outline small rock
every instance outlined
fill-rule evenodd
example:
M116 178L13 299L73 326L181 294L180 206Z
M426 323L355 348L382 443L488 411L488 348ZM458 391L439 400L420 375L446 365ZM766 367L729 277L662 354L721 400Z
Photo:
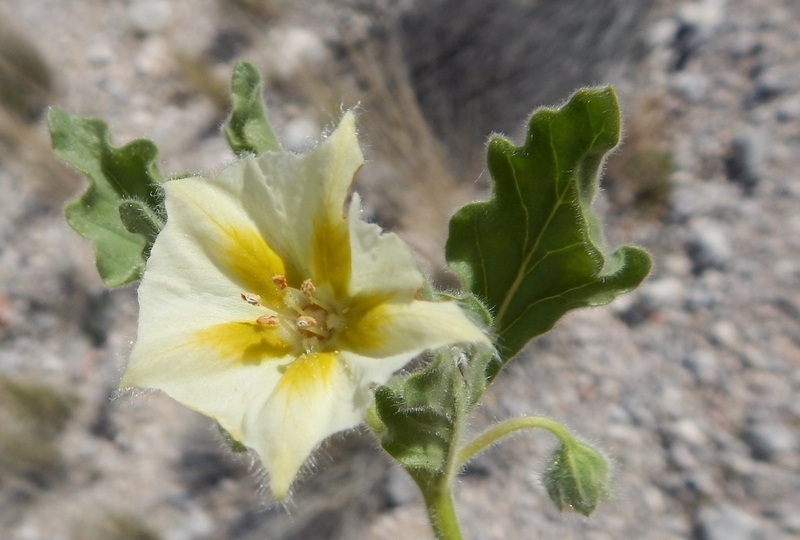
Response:
M797 445L797 438L794 432L779 422L768 420L760 421L756 420L744 431L744 438L750 449L753 458L758 460L771 461L781 456L794 451Z
M776 114L776 119L781 122L789 122L800 119L800 94L796 94L783 101L778 107Z
M708 77L700 73L696 73L688 71L682 71L674 75L671 80L671 89L687 102L694 104L700 102L707 96L710 85Z
M165 0L134 0L130 5L128 9L128 16L131 24L135 30L143 34L155 33L166 29L170 22L172 13L172 9L170 3Z
M754 106L771 100L790 90L793 87L790 75L778 68L767 68L757 77L752 91L745 99L745 106Z
M708 443L708 439L705 433L695 421L689 418L685 418L674 422L670 428L670 432L676 437L682 441L694 446L702 446Z
M724 6L725 0L703 0L699 2L682 3L678 11L679 28L676 33L674 42L675 56L672 68L676 71L680 71L685 67L688 61L708 40L714 33L723 20L725 13Z
M664 18L652 24L646 33L646 44L652 49L657 49L666 47L674 41L679 29L679 22L673 18Z
M89 63L96 66L106 65L114 61L116 57L114 52L110 44L104 41L96 41L89 46L86 51L86 57Z
M162 76L168 73L174 65L174 57L171 55L169 45L162 37L156 36L145 39L134 58L134 65L137 71L142 74L154 77Z
M746 195L752 195L762 176L764 150L766 143L762 134L756 132L752 132L735 138L731 143L724 161L726 173L729 180L739 185Z
M717 381L718 377L718 362L716 357L712 351L700 349L693 351L682 360L682 365L692 374L696 384L701 385L711 384Z
M770 509L767 513L770 517L774 517L782 529L788 533L797 535L800 534L800 512L798 512L796 507L789 501L787 501L776 508Z
M732 349L737 349L740 341L739 332L735 325L731 321L725 320L721 320L714 323L711 327L710 332L710 336L713 343Z
M681 4L678 10L678 15L680 20L683 24L690 25L705 35L711 34L723 21L725 13L725 6L726 0L703 0L695 2L686 2Z
M724 269L732 255L732 250L725 230L720 226L708 220L697 220L691 228L692 237L687 244L687 252L693 264L693 273L698 275L710 269Z
M661 279L648 282L643 286L641 292L642 300L647 304L654 309L669 307L676 307L681 305L685 297L686 293L683 280L673 277L667 277Z
M673 465L680 470L692 470L697 469L700 465L699 461L686 443L682 442L676 442L670 446L669 453L669 458Z
M729 505L713 507L706 507L700 510L697 517L697 535L700 540L756 540L759 536L761 529L760 524L756 518L742 509Z
M276 55L274 63L275 74L280 78L287 79L309 64L322 64L327 56L327 50L323 41L313 31L300 27L289 27L274 30L270 36L270 44Z

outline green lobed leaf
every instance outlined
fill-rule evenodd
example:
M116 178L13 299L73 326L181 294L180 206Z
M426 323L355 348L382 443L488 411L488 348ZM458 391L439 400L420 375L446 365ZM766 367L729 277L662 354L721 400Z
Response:
M110 287L120 286L140 278L143 272L148 251L155 233L144 230L129 208L123 211L127 217L122 217L120 204L129 200L152 216L164 215L158 186L164 179L156 164L158 149L152 141L137 139L122 147L113 147L106 123L101 120L72 114L58 109L51 109L47 117L53 151L61 159L86 176L91 183L81 197L68 203L65 209L66 220L73 229L92 243L99 273L105 284Z
M619 109L613 88L580 89L561 109L539 109L530 118L525 145L517 147L503 137L495 136L488 145L488 168L495 183L490 201L472 203L461 208L451 219L446 254L449 265L460 274L468 290L478 296L492 311L497 348L504 360L511 358L532 338L547 331L570 309L606 304L619 294L632 290L647 276L651 266L650 256L639 248L623 246L611 253L606 253L600 223L590 207L598 187L598 176L606 154L618 144L620 129Z
M235 65L232 77L232 109L231 116L223 127L223 132L231 148L237 155L258 154L271 150L280 150L280 144L265 115L265 110L261 95L262 83L259 72L252 64L245 62L240 62Z

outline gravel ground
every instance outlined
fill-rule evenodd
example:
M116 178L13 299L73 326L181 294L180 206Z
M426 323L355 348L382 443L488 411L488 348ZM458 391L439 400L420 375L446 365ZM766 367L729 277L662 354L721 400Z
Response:
M382 106L358 59L373 50L389 59L397 44L405 49L409 76L433 127L414 125L427 137L441 137L443 152L426 157L469 181L424 186L442 196L479 197L487 181L461 151L477 152L488 129L513 130L505 117L492 124L491 111L506 99L525 109L566 97L576 84L607 80L617 84L627 121L627 145L609 166L609 186L600 204L612 241L634 242L653 251L657 267L644 287L604 308L571 313L554 331L534 342L496 381L474 423L476 431L493 419L533 413L554 417L603 447L614 463L617 492L589 519L557 512L547 498L538 476L554 443L544 435L521 435L485 453L468 468L457 491L458 506L469 538L617 538L727 540L800 538L800 167L800 9L793 0L664 0L626 13L628 24L601 56L565 45L569 66L560 84L537 85L537 80L559 78L534 56L555 54L524 37L469 51L485 71L530 48L532 67L459 84L460 68L426 69L437 54L408 45L431 30L413 24L425 10L417 2L250 2L141 0L126 2L10 0L0 5L0 20L35 44L54 71L54 89L45 102L108 120L118 144L143 135L159 143L165 172L214 171L234 159L216 131L226 113L218 95L236 58L252 59L267 75L270 113L287 146L300 149L316 138L340 108L361 100L369 165L359 175L370 217L404 234L425 256L450 207L430 210L434 226L396 216L417 211L399 191L410 180L379 140ZM0 120L0 526L0 537L16 540L162 538L166 540L255 539L430 538L422 506L403 472L390 467L364 434L352 433L327 443L288 507L269 508L249 461L228 455L208 422L157 394L110 399L135 333L136 306L133 288L105 292L94 270L89 247L67 227L59 213L65 199L78 191L82 181L49 158L45 124L4 112ZM40 421L34 425L19 406L8 380L38 388ZM639 169L638 184L625 183L625 167L647 152L669 157ZM668 179L644 205L639 189L661 175ZM471 117L457 125L464 137L444 134L455 110ZM537 3L509 2L535 26ZM484 19L489 27L506 16L499 7ZM420 111L406 95L407 119ZM457 107L442 109L447 95ZM476 114L476 100L490 104Z

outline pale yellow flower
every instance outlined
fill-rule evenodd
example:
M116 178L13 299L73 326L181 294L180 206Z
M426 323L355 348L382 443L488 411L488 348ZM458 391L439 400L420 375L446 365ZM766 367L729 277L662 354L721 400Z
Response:
M371 389L426 349L464 342L490 342L454 303L421 301L416 296L425 283L407 246L397 237L359 219L359 196L346 203L354 174L363 163L352 114L347 114L336 131L307 155L275 151L237 161L215 178L194 177L165 183L168 222L156 240L139 291L140 313L138 336L120 386L160 389L181 403L216 420L233 438L259 453L276 498L283 499L301 465L318 444L330 434L361 424L372 398Z

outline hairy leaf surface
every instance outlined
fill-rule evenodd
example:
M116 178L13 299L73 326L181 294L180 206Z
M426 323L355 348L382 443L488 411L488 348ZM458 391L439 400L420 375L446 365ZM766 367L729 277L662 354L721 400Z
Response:
M525 145L517 147L503 137L495 136L488 145L488 168L494 183L491 200L466 205L452 217L446 251L448 263L464 280L466 288L486 303L492 313L498 349L504 360L511 358L532 338L549 330L562 315L574 308L606 304L616 296L635 288L650 271L651 261L647 253L636 247L624 246L607 253L600 225L591 205L597 190L599 173L606 155L619 142L620 124L619 108L612 88L580 89L561 109L540 109L530 118Z

